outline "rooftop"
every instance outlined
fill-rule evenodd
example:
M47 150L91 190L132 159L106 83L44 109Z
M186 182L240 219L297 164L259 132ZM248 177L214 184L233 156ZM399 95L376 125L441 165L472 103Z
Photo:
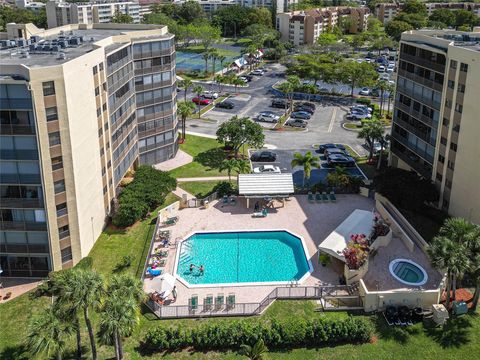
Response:
M423 36L429 38L434 38L431 40L426 40L427 45L434 45L429 42L436 40L435 43L445 47L452 46L459 47L474 51L480 51L480 32L466 32L451 30L435 30L423 29L421 30L411 30L402 34L402 40L415 41L411 36Z

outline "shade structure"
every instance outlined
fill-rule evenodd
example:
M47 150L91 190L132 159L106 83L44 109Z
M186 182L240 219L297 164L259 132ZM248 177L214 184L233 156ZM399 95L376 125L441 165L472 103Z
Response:
M291 173L283 173L279 174L239 174L238 181L239 195L247 197L260 197L264 196L281 197L285 197L294 193L293 177Z
M372 212L363 210L356 209L333 231L329 235L319 246L319 250L328 254L340 260L345 262L345 259L343 255L343 251L347 246L347 245L350 240L350 236L356 234L364 234L368 237L370 235L373 228L373 216Z
M170 273L166 273L159 277L159 278L161 282L160 287L160 292L159 290L160 295L164 298L166 298L171 294L173 289L175 285L176 278L171 274Z

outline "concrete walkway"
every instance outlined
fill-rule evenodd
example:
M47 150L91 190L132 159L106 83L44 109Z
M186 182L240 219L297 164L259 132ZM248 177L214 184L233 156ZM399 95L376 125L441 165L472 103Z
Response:
M193 157L187 153L179 149L175 157L166 161L154 165L154 168L158 170L165 171L169 171L187 164L192 162L193 161Z
M210 177L201 177L181 178L177 178L177 181L180 182L193 182L212 181L216 181L229 180L229 177L227 176L214 176ZM236 176L232 176L233 180L235 177Z
M187 196L187 200L189 198L194 198L195 196L181 188L177 186L177 187L173 192L174 194L180 198L182 198L184 194L185 195Z

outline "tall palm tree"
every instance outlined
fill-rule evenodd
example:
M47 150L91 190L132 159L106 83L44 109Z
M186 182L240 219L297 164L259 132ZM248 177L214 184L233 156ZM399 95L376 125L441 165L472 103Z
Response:
M231 182L231 174L237 167L237 163L238 163L237 159L233 158L229 159L226 159L221 162L219 166L219 170L222 171L227 171L229 182Z
M237 174L248 173L251 171L250 163L248 161L244 160L237 160L235 171Z
M386 91L388 91L389 94L388 98L387 109L387 114L389 113L390 109L390 105L392 100L393 100L395 93L395 86L391 84L388 84Z
M381 118L383 112L384 98L385 91L387 91L388 87L388 83L384 80L379 80L376 85L376 86L380 91L380 108L379 113Z
M427 250L428 255L432 266L442 271L444 270L447 272L445 288L446 296L446 308L449 309L450 302L451 286L451 271L448 267L448 260L450 256L449 250L454 246L450 239L440 236L435 236Z
M195 105L191 102L183 101L185 102L179 102L177 108L177 114L181 116L182 122L182 141L185 141L186 125L186 119L192 115L195 109Z
M298 166L302 166L304 174L302 184L302 188L305 184L305 180L310 178L312 168L320 168L319 157L313 155L309 150L304 156L300 153L295 153L293 159L291 163L292 168Z
M189 89L193 86L193 82L189 79L184 79L179 82L178 81L178 86L184 90L184 100L186 103L187 99L187 94Z
M236 77L231 81L232 85L234 85L235 92L237 92L237 87L241 85L244 85L244 82L240 79L237 77Z
M223 55L218 55L217 59L220 61L221 67L221 75L223 75L224 71L224 69L223 64L226 59L227 58Z
M200 97L204 90L204 87L200 85L195 85L192 90L197 96L198 97ZM197 104L198 111L198 115L199 119L201 115L200 112L200 107L201 107L200 103Z
M223 86L226 82L227 78L226 77L222 75L218 75L215 80L218 85L219 91L219 93L222 93L223 91Z
M474 280L475 284L475 290L474 295L472 301L472 306L471 310L476 311L480 296L480 225L477 225L474 231L473 230L469 238L468 243L470 262L470 267L469 272Z
M202 58L205 62L205 77L208 76L208 61L210 58L210 54L207 50L206 52L202 53Z
M264 354L269 351L268 350L263 340L264 339L259 339L254 345L253 347L249 345L242 344L240 348L240 353L245 356L247 357L251 360L260 360L264 359Z
M61 360L66 347L66 344L73 330L70 324L62 320L62 315L56 305L52 305L43 312L33 317L28 327L27 346L33 355L44 354L49 358L55 356L56 359Z
M215 66L218 59L219 54L217 50L216 49L212 49L210 52L210 57L212 61L212 67L213 73L212 77L214 78L215 76L216 68Z
M382 138L384 133L384 128L382 124L379 120L370 120L372 121L367 121L358 134L357 137L365 140L369 147L369 160L373 159L373 148L375 140Z
M97 360L97 353L94 333L93 328L89 314L89 309L93 307L97 307L100 303L103 292L103 279L101 275L93 271L79 270L75 270L67 288L66 286L61 295L71 300L73 306L83 311L84 318L88 331L92 353L93 360Z
M293 85L288 82L283 82L285 83L281 83L278 87L278 91L279 89L285 96L286 101L285 102L285 111L284 116L286 117L288 113L289 107L290 109L289 103L290 105L290 94L294 93L293 92Z

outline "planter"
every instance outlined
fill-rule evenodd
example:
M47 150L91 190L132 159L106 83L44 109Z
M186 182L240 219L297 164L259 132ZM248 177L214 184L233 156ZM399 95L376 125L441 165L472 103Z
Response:
M391 242L392 236L392 230L390 229L388 233L384 236L378 236L370 246L371 251L372 250L375 250L381 247L383 247L387 246Z
M349 285L360 280L367 273L368 269L368 258L363 265L358 269L349 269L347 265L345 263L344 268L344 275L346 280L346 284Z

